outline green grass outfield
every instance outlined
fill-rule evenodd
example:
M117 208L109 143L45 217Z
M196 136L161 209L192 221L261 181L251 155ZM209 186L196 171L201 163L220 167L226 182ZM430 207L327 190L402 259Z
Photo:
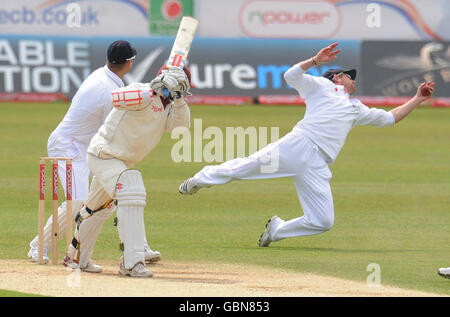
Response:
M148 195L148 202L145 214L148 239L152 248L162 251L163 260L202 261L230 263L245 263L339 277L364 282L370 273L366 269L370 263L380 264L382 284L450 295L449 280L439 277L436 272L439 267L450 266L450 109L421 108L396 126L382 129L374 127L358 127L351 132L343 149L335 164L331 166L333 177L331 182L335 206L335 224L332 230L320 235L283 240L265 248L258 248L257 243L267 219L276 214L286 220L303 214L291 179L279 179L256 181L241 181L200 191L197 195L185 197L177 193L179 184L200 169L206 163L174 163L170 156L171 147L176 141L165 135L159 146L137 166L143 173ZM37 231L38 157L46 155L47 138L66 112L68 104L5 104L0 104L0 166L0 259L25 259L28 251L28 244ZM304 115L304 107L246 106L191 106L192 119L203 118L203 128L210 126L227 127L280 127L280 136L286 134ZM94 258L117 260L120 256L118 235L111 218L105 225L97 243ZM61 243L61 257L64 250Z
M0 297L43 297L42 295L32 294L23 293L19 292L4 290L0 290Z

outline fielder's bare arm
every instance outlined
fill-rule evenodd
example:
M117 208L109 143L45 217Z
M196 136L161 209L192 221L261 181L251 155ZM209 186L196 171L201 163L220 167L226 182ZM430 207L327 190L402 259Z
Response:
M293 66L283 76L290 86L296 89L306 102L306 111L303 119L299 121L292 131L276 142L269 145L246 158L237 158L216 166L207 166L192 177L184 181L179 188L180 194L193 194L201 188L227 183L233 180L290 177L294 182L304 215L300 217L286 221L274 215L266 224L266 229L260 237L258 246L267 247L271 242L293 237L319 234L331 229L334 223L334 209L330 181L332 176L329 167L336 159L345 142L348 133L357 125L373 125L379 127L391 126L403 119L421 103L433 95L434 83L422 83L418 88L416 95L407 102L389 112L381 109L369 108L352 96L356 90L356 70L330 69L321 77L310 76L304 72L312 67L327 63L335 59L341 50L337 48L338 42L320 50L316 55ZM269 172L264 167L274 162L277 168Z
M136 83L112 92L112 96L114 108L110 113L96 135L92 138L88 150L88 165L94 176L85 206L76 217L77 227L76 233L63 264L73 268L82 268L90 264L94 246L103 224L111 215L117 204L117 225L123 252L120 264L120 274L133 277L150 277L153 273L146 268L144 250L145 231L144 222L144 208L146 204L146 189L140 172L132 167L145 158L158 144L164 132L171 132L175 127L190 127L190 111L183 97L190 88L189 80L184 71L177 67L172 67L163 71L149 84ZM165 88L169 93L169 101L163 97Z

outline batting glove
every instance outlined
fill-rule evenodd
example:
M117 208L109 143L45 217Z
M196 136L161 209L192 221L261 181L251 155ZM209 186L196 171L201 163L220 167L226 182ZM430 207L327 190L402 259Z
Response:
M177 80L178 84L178 85L177 89L173 89L172 91L178 91L183 94L185 94L189 92L190 86L189 81L185 73L181 68L172 66L162 71L162 74L167 74L172 76Z
M166 73L162 73L159 75L150 82L150 88L160 96L164 96L164 90L166 87L169 92L179 90L178 87L179 86L178 81L175 77L170 74Z

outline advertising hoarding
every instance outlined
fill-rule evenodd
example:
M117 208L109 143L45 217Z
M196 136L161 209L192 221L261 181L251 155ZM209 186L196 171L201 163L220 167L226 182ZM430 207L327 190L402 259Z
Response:
M290 66L310 57L330 42L317 40L304 41L241 39L214 39L196 38L193 42L188 63L194 84L193 93L209 95L231 95L254 96L261 94L285 94L294 92L283 80L282 75ZM86 76L95 69L104 65L106 61L106 50L110 43L118 39L112 37L88 38L21 36L0 36L0 43L0 86L0 91L9 92L64 93L70 96L74 94L76 90ZM125 83L138 82L150 82L168 57L173 43L173 37L129 37L128 39L137 50L137 56L132 71L124 77ZM344 41L339 44L345 52L337 63L326 65L322 65L309 71L311 74L320 75L331 67L359 67L359 42L351 41Z
M2 1L0 9L0 30L2 34L58 35L71 36L143 36L149 34L148 21L149 0L77 0L73 1L59 0L15 0L13 1Z
M404 41L400 42L380 41L368 41L362 43L361 54L361 66L363 74L364 86L364 93L368 95L379 96L409 96L415 94L416 89L419 84L424 81L434 81L436 85L435 88L435 96L450 97L450 42L426 42Z
M149 26L150 30L149 34L162 36L167 35L176 35L178 30L179 25L183 16L194 16L193 0L149 0L150 4L149 11Z
M357 0L207 0L30 0L16 0L14 1L3 1L0 10L0 30L4 34L62 35L67 36L158 36L175 34L177 22L181 15L191 15L200 21L196 37L247 38L264 38L364 40L383 40L450 41L450 0L379 0L375 1Z
M231 37L271 38L322 39L387 40L450 40L450 1L444 0L431 0L427 1L415 0L382 0L376 1L354 0L336 0L332 1L320 0L230 0L218 2L205 0L196 2L196 13L200 22L198 36Z
M265 95L295 95L296 91L289 87L283 79L283 73L291 66L316 54L321 48L330 44L328 40L289 40L197 38L193 42L188 62L191 72L193 85L192 93L196 95L219 96L242 96L253 97ZM86 77L94 70L106 64L106 49L117 37L91 37L27 36L3 35L0 39L0 93L37 93L73 95ZM312 68L307 72L312 75L321 76L328 68L356 68L358 72L357 79L357 96L413 96L417 86L424 81L434 81L436 85L435 97L450 97L449 83L450 79L450 42L441 42L339 41L339 47L342 51L337 59L331 63ZM150 82L168 57L173 43L174 37L126 37L137 50L137 56L132 69L124 78L125 84L136 82Z

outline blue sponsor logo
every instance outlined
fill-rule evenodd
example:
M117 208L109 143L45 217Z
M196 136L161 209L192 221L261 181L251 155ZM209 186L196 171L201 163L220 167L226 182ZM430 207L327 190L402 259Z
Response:
M24 6L20 9L0 9L0 25L12 24L15 25L22 24L31 25L35 24L54 25L66 25L68 14L65 7L48 8L41 11L37 11ZM81 25L99 25L98 14L100 13L91 7L89 7L81 11Z
M292 65L277 65L271 64L269 65L257 65L257 87L260 89L268 89L266 88L275 89L282 89L284 84L289 88L293 88L287 85L283 79L283 75ZM323 66L310 68L306 73L313 76L322 76L328 69L335 68L344 68L339 65L321 65Z
M272 65L257 65L257 76L258 88L261 89L271 88L276 89L281 89L283 84L283 74L292 66L288 65L276 65L270 64ZM271 86L268 81L271 77Z

